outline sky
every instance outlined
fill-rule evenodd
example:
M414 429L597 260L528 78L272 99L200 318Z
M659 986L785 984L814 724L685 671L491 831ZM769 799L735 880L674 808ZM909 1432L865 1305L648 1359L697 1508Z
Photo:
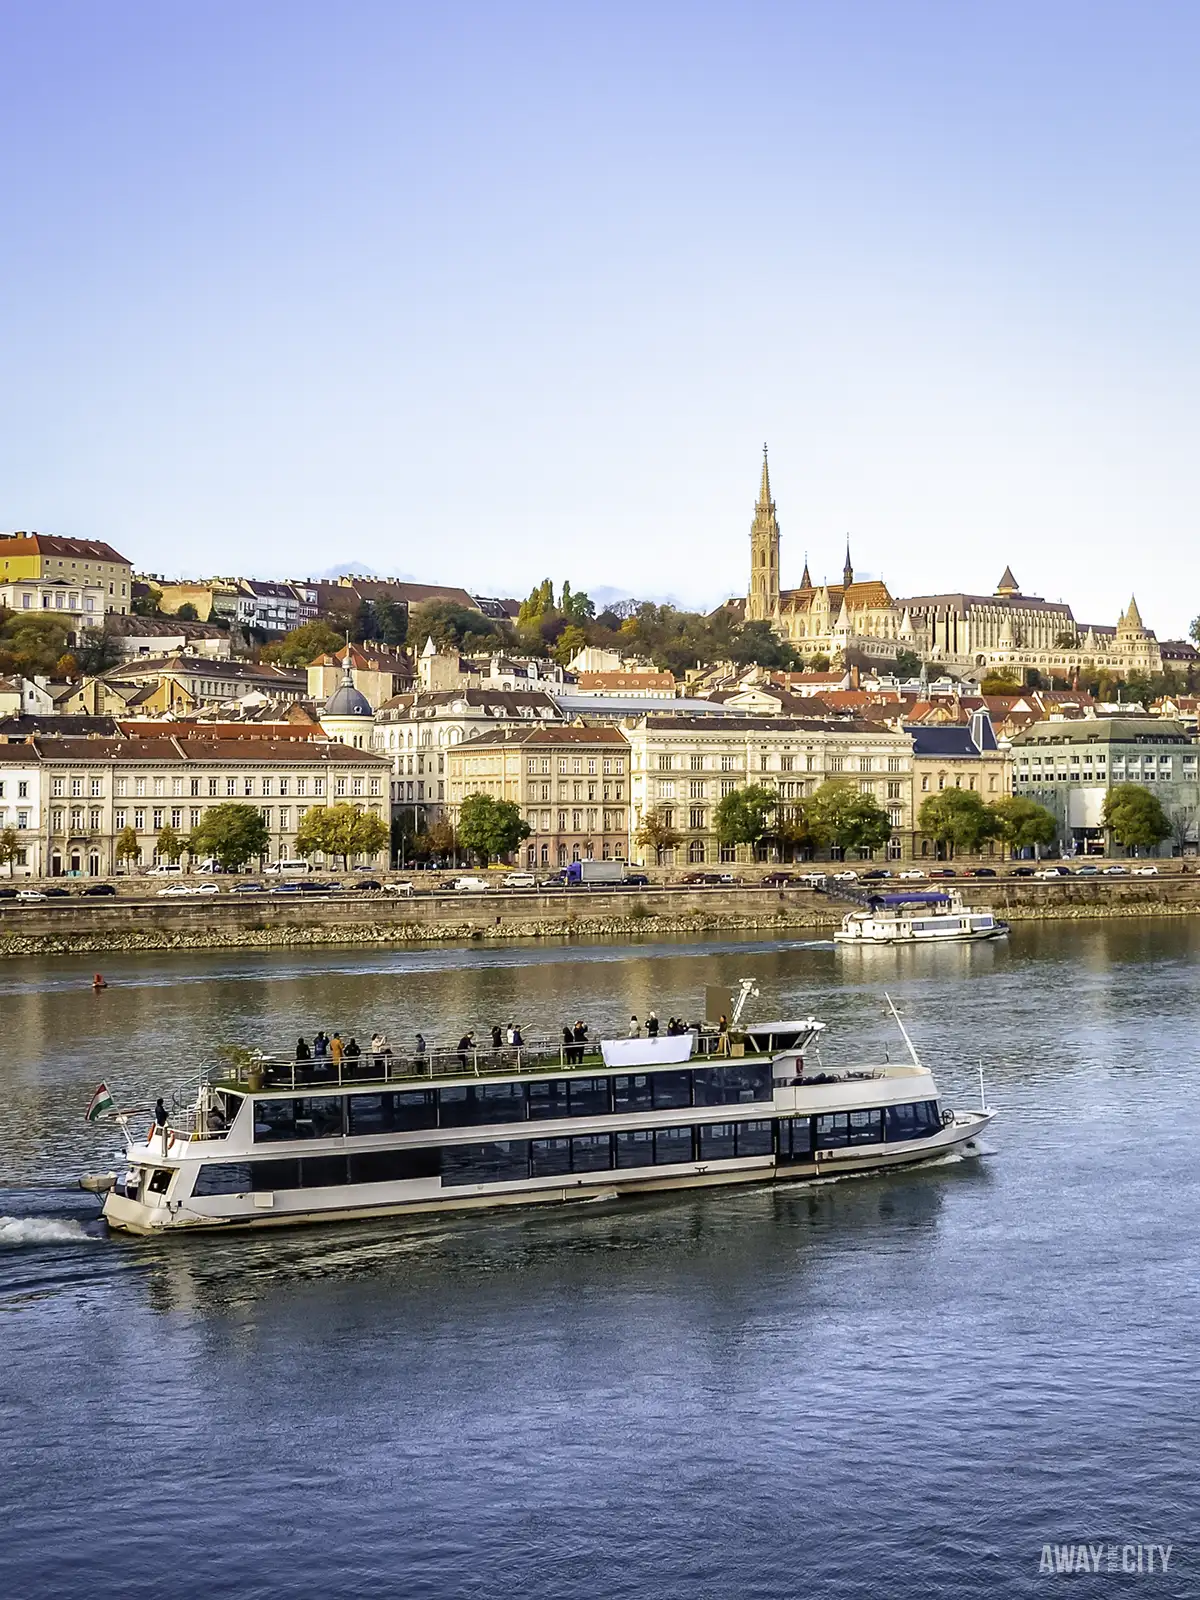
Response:
M848 536L859 575L882 576L895 595L992 590L1007 562L1026 592L1069 601L1081 621L1114 622L1132 593L1159 637L1180 637L1200 607L1198 431L1200 11L1194 4L830 0L826 3L403 4L403 0L0 1L0 526L109 540L143 571L299 577L350 564L492 594L524 595L541 578L707 607L744 588L764 440L781 527L783 585L839 575Z

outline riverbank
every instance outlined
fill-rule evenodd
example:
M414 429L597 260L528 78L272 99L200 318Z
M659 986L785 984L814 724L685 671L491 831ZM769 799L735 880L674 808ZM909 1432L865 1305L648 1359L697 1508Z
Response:
M640 934L824 931L837 926L848 906L807 888L723 887L690 889L651 888L634 892L548 892L365 899L237 898L174 900L120 898L5 906L0 923L0 957L233 947L260 948L332 945L396 945L431 942L460 943L493 939L569 940L574 937L628 937ZM967 880L957 885L968 904L992 906L1000 916L1012 921L1109 917L1188 916L1200 913L1200 877L1155 879Z

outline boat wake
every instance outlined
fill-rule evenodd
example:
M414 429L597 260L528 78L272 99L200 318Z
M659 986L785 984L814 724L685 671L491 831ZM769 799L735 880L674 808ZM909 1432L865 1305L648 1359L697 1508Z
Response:
M87 1242L95 1236L88 1233L80 1222L73 1220L63 1220L42 1216L17 1217L0 1215L0 1246L44 1245L50 1243L66 1243L75 1244Z

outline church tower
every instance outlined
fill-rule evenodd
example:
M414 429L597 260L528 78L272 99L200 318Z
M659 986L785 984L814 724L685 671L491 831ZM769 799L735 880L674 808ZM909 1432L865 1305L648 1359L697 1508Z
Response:
M854 583L854 572L852 564L848 537L847 536L845 561L843 572L843 587L847 589Z
M780 597L779 552L780 537L775 505L771 497L767 457L767 447L764 443L761 488L751 528L751 575L745 615L747 620L773 620L777 617Z

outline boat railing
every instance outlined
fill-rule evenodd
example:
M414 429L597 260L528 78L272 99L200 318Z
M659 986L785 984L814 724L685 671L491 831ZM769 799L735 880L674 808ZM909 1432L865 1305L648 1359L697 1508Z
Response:
M211 1079L215 1085L253 1092L279 1090L353 1087L360 1084L419 1083L451 1078L474 1078L504 1074L538 1074L556 1070L571 1071L603 1070L605 1066L597 1040L569 1044L552 1039L532 1039L517 1045L478 1045L430 1048L422 1052L368 1051L336 1061L328 1057L302 1059L261 1052L232 1071L223 1067ZM692 1059L739 1055L745 1050L741 1037L704 1028L693 1031Z

